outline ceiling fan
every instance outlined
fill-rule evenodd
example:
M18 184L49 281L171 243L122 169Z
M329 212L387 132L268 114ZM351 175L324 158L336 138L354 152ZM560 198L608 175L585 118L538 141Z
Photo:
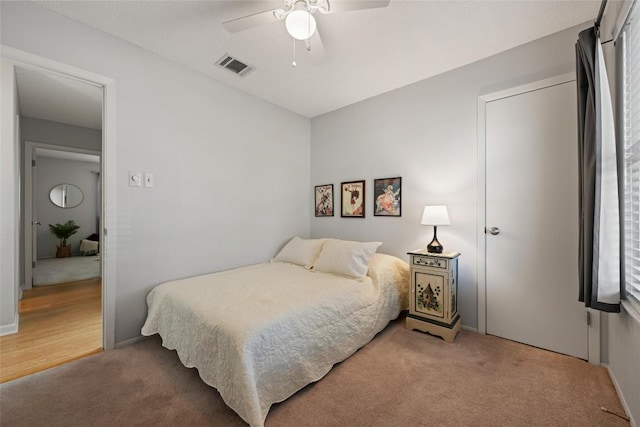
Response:
M283 0L284 7L250 15L224 22L223 26L230 32L234 33L246 30L254 27L284 20L287 31L294 39L294 59L293 64L295 68L295 40L300 40L305 42L307 50L314 53L316 58L324 55L324 48L317 28L317 24L313 15L317 12L324 14L385 7L389 5L390 0Z

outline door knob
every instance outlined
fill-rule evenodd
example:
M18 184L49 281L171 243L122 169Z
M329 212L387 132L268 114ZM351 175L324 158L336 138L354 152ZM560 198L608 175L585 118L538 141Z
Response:
M43 224L39 221L37 221L36 220L35 225L41 225Z
M496 235L500 234L500 229L497 227L490 227L488 230L491 235Z

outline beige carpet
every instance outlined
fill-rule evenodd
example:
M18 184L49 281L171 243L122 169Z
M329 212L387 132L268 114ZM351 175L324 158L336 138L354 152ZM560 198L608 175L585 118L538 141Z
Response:
M462 331L452 345L435 337L404 329L402 320L393 323L364 348L332 370L326 377L272 408L264 427L348 426L629 426L628 422L600 410L601 405L618 413L622 409L606 370L583 361L493 337ZM200 380L196 370L183 367L174 352L161 347L160 340L155 337L130 346L81 359L66 365L3 384L0 388L0 425L6 426L245 426L239 417L223 403L217 392Z
M100 277L100 256L75 256L64 258L49 258L37 260L34 281L34 285L40 286L72 282Z

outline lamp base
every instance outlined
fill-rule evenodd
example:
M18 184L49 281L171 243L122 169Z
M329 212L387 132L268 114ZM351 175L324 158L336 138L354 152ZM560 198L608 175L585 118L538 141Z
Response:
M443 246L436 240L438 239L435 239L427 245L427 251L431 253L438 253L438 254L443 252Z
M432 240L427 246L427 251L431 253L438 253L438 254L443 252L443 247L437 239L437 226L434 226L434 235Z

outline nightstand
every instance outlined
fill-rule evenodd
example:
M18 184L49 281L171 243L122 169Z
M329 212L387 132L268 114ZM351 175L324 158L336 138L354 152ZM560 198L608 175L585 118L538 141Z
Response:
M453 342L461 326L461 321L458 312L457 296L458 286L458 258L461 254L456 252L430 253L425 249L408 252L410 259L411 281L410 309L406 319L406 325L407 329L425 332L442 337L447 342Z

